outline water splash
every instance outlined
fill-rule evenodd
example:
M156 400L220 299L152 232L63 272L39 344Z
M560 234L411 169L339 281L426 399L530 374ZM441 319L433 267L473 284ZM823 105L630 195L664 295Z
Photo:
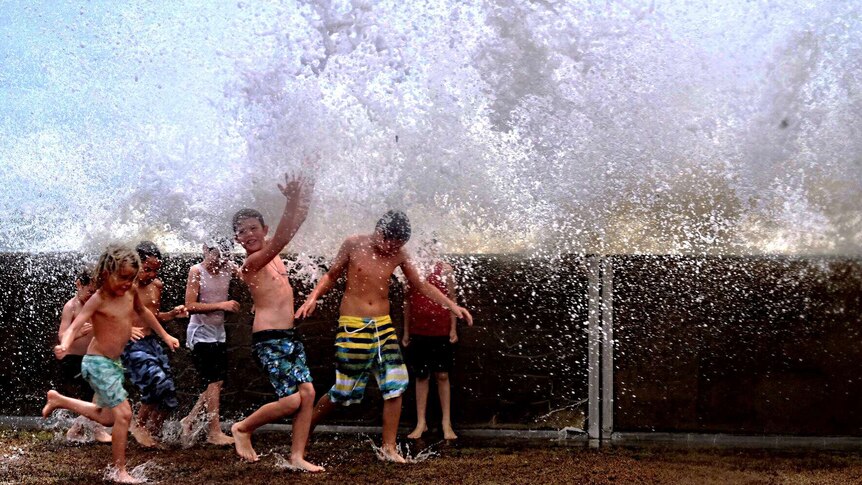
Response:
M439 457L439 452L435 451L434 447L439 445L442 441L428 446L418 452L415 456L411 456L410 445L398 443L396 447L398 454L405 458L407 463L418 463L423 462L433 457ZM378 460L386 462L391 461L385 454L383 451L382 446L377 446L370 437L367 441Z
M150 460L130 469L128 473L139 483L146 483L150 481L149 474L163 470L165 468L156 463L155 460ZM115 466L108 466L103 473L103 480L111 482L117 482L119 477L118 470Z

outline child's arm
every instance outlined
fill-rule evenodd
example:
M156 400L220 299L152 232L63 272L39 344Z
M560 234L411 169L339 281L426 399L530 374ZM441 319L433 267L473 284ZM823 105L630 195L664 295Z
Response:
M285 185L277 184L280 190L286 199L284 210L273 237L267 241L262 249L247 257L241 269L245 273L255 273L264 267L277 256L292 239L298 231L300 227L307 217L311 198L313 191L313 182L303 176L289 176L285 173Z
M54 347L54 352L57 359L62 359L67 355L68 349L74 340L76 335L81 329L85 323L89 321L96 310L101 303L101 296L96 292L85 304L80 312L73 320L62 336L60 344Z
M410 327L411 313L410 300L408 296L410 291L410 287L407 283L404 293L405 297L404 304L404 315L403 326L402 347L408 347L410 342Z
M296 319L305 318L311 315L315 309L317 301L332 288L346 267L349 261L349 255L353 247L354 242L352 238L348 238L342 245L330 269L320 278L315 287L295 314Z
M66 303L63 308L61 316L61 322L58 331L58 344L63 338L64 334L71 324L75 316L75 298ZM86 336L92 332L92 325L87 321L78 331L74 336L73 341L79 338Z
M163 283L158 279L152 283L156 289L156 295L153 304L155 311L150 311L160 324L161 323L171 321L177 317L186 313L186 309L184 305L179 305L175 307L167 312L160 312L161 302L161 296L163 287Z
M445 279L449 299L456 301L455 281L453 272L451 266L444 264L442 275ZM454 314L450 313L450 331L449 335L450 339L450 343L457 343L458 339L457 330L457 319Z
M239 303L233 300L214 303L202 303L198 301L200 289L200 270L193 266L189 272L186 289L185 298L185 310L189 313L205 313L218 311L239 312Z
M457 305L453 300L449 298L433 285L421 278L417 269L409 259L405 259L401 266L403 272L409 283L424 295L436 303L449 309L456 317L465 319L468 324L472 326L472 315L464 308Z
M179 341L167 333L163 327L152 313L144 305L136 291L134 297L134 309L143 322L151 328L168 346L172 351L179 347Z

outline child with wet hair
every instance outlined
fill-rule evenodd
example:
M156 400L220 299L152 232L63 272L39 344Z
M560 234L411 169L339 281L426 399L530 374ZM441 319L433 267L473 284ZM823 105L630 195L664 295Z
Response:
M47 402L42 411L43 417L48 417L56 409L66 409L87 417L105 426L112 426L112 447L113 463L116 468L115 480L122 483L138 483L136 479L129 474L126 468L126 447L132 413L123 384L124 380L123 367L119 359L126 344L131 339L133 322L140 320L163 339L173 351L179 346L178 340L170 336L143 303L134 284L138 276L140 260L136 252L124 246L112 245L102 254L94 271L96 292L84 305L65 332L61 341L54 349L57 358L62 359L67 355L76 336L87 321L91 323L93 337L82 360L81 373L95 392L95 403L68 397L50 389L47 394Z
M432 301L447 308L455 317L462 318L472 325L472 317L469 312L421 277L416 267L402 248L411 236L411 225L405 213L398 211L388 211L377 223L372 234L349 236L342 245L328 272L322 277L304 303L296 312L296 318L305 318L312 314L319 299L331 289L343 273L347 272L345 292L341 301L336 340L336 374L335 383L328 393L321 398L315 407L311 430L337 406L346 406L363 401L367 381L372 374L376 380L384 398L381 459L404 463L396 443L397 431L400 419L402 395L408 387L408 373L402 357L397 336L389 314L389 281L396 268L400 268L409 283Z
M272 237L267 239L269 229L258 210L244 209L235 214L232 222L236 241L240 243L248 255L240 269L239 276L248 286L254 301L255 311L252 333L252 350L260 365L267 373L278 399L262 406L249 416L233 425L231 429L237 454L245 460L253 462L259 460L251 442L252 433L262 425L293 415L291 454L289 460L290 465L303 471L320 472L324 469L305 460L304 456L313 408L315 394L303 344L295 331L293 293L284 264L279 255L298 231L307 216L314 186L312 181L302 176L289 177L286 173L284 186L277 185L286 199L282 216Z
M140 393L141 403L132 430L132 435L141 446L150 447L157 445L154 437L159 435L166 416L178 407L176 390L167 354L159 341L145 322L139 319L134 319L132 324L143 333L143 337L128 343L122 355L122 361L128 377ZM140 268L135 287L142 303L155 317L161 323L165 323L185 314L184 306L180 305L166 312L160 311L162 293L164 284L157 276L162 264L162 255L157 246L149 241L143 241L135 247L140 260Z
M222 432L219 417L219 403L221 390L227 373L227 350L225 326L225 312L238 313L240 306L237 301L229 299L229 286L238 269L230 259L233 245L227 238L215 237L207 241L203 246L204 259L202 263L192 266L189 271L185 296L185 308L192 315L187 330L186 346L191 350L193 362L204 390L188 415L181 420L181 440L184 447L192 446L196 434L195 423L201 412L205 412L205 420L207 424L207 442L216 445L231 445L235 440Z
M65 357L59 360L59 364L64 385L71 395L86 401L92 401L95 395L87 382L81 375L81 362L93 337L91 323L85 322L74 338ZM58 332L58 344L74 319L80 312L84 304L88 301L95 291L94 283L91 277L91 270L83 267L78 273L75 280L76 295L63 306L60 326ZM87 440L88 430L92 430L94 439L100 442L111 442L111 437L104 427L95 423L83 416L79 416L65 434L68 441L79 442Z

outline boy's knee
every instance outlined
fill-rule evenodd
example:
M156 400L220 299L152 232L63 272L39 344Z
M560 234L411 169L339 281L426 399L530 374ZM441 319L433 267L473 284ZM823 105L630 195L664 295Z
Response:
M448 382L449 378L449 374L446 372L437 372L436 374L435 372L435 377L438 382Z
M309 383L305 383L299 386L299 392L302 402L310 401L313 403L316 395L314 387Z
M121 425L127 425L131 422L132 416L132 411L130 406L127 400L113 409L114 425L120 424Z

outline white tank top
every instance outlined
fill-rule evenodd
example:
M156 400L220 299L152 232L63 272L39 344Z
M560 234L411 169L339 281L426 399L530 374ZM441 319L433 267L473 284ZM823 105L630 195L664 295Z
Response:
M187 331L187 345L191 350L197 342L225 342L226 336L224 325L224 310L204 313L196 313L191 315ZM202 303L217 303L227 301L230 281L232 277L230 269L226 268L217 275L210 274L202 263L194 266L200 271L200 287L198 301Z

